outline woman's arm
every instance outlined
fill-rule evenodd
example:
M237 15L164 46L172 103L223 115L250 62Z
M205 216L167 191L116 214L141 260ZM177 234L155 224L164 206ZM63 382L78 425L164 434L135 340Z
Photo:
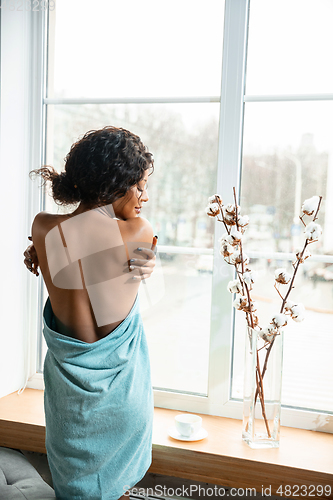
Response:
M156 246L158 237L154 236L152 241L152 245L151 249L144 248L139 251L142 251L142 258L131 259L129 263L131 270L137 269L141 275L136 276L136 279L141 280L149 278L154 270L156 262L156 254L157 250ZM34 244L30 244L24 252L24 263L28 270L37 276L39 276L39 263L36 251ZM30 236L27 238L32 242L32 237Z

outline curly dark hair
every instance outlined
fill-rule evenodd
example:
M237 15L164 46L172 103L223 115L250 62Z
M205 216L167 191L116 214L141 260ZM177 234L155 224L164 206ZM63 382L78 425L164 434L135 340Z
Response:
M100 205L113 203L117 199L125 195L130 188L138 183L143 177L146 170L151 168L150 176L154 169L154 163L152 155L144 145L138 136L125 129L108 126L102 129L89 131L79 140L73 144L65 159L65 171L59 174L53 167L47 166L31 171L30 174L40 175L46 184L47 180L51 182L53 199L59 204L66 205L82 202L92 205Z

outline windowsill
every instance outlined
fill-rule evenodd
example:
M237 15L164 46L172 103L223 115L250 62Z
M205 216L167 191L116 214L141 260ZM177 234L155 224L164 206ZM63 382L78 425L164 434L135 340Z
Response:
M280 485L307 485L310 492L309 485L333 485L333 435L324 433L285 427L281 427L281 443L278 449L252 450L241 439L241 421L227 418L203 415L203 426L208 432L208 437L202 441L194 442L177 441L168 436L167 430L173 425L174 416L180 412L174 410L155 408L153 438L153 460L150 472L232 487L252 487L261 492L262 484L265 488L271 486L273 495ZM45 453L45 424L43 406L43 391L27 389L20 395L14 393L0 399L0 446L9 447ZM330 496L322 497L333 499L333 490Z

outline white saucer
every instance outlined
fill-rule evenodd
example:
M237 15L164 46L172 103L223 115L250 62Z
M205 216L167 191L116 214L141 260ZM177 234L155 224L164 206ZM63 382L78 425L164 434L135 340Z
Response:
M172 426L168 431L169 436L175 439L183 441L196 441L201 440L207 437L208 433L204 428L202 428L195 434L189 437L184 436L179 433L175 426Z

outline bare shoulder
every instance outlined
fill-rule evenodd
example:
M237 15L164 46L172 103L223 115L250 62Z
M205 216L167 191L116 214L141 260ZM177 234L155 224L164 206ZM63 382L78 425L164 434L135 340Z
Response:
M45 237L48 231L58 224L59 215L50 214L46 212L41 212L36 215L32 224L32 235L33 241L41 237Z
M142 217L137 217L129 219L125 221L118 221L120 230L122 234L123 239L129 241L138 241L151 243L154 235L153 229L149 221Z

